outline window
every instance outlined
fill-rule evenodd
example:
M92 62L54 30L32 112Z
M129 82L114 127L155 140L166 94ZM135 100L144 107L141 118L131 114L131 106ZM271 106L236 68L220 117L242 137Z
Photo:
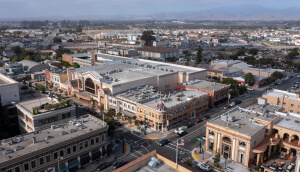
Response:
M212 135L214 135L214 132L209 130L209 134Z
M102 141L104 141L104 135L102 135Z
M286 102L283 102L283 105L286 105Z
M63 157L64 155L64 150L61 150L60 153L60 157Z
M88 141L85 141L85 148L89 147L88 146Z
M254 141L254 147L256 145L256 141Z
M24 165L24 170L27 171L29 170L29 164L27 163L25 164Z
M300 105L298 105L298 108L300 108Z
M76 148L77 149L75 144L73 147L73 152L76 152Z
M71 152L71 148L69 146L67 149L67 154L70 154Z
M42 158L44 157L40 158L40 165L43 165L44 163L44 158Z
M278 104L281 104L281 101L278 101Z
M291 107L294 107L294 104L291 104Z
M239 144L241 146L246 146L245 142L240 141Z
M94 145L94 139L91 139L91 145Z
M291 113L293 113L293 110L290 110Z
M31 168L35 168L36 167L36 163L34 159L32 162L31 160Z
M162 115L159 115L159 120L162 120Z
M265 133L268 133L269 130L267 129L265 129Z
M147 110L144 110L144 115L147 115L148 114Z
M50 162L50 155L47 155L46 158L46 162Z
M7 172L12 172L12 169L8 169L10 170L7 170Z
M20 172L20 167L15 167L15 172Z
M79 146L80 150L84 149L83 148L83 143L80 143Z
M58 153L56 151L54 154L54 159L57 159L58 157Z

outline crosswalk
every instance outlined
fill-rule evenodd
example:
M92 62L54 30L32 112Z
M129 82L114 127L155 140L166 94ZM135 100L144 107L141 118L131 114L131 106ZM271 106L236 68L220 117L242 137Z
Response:
M189 155L193 152L183 147L179 146L178 147L179 158L180 160L181 162L185 162L187 158L188 160L189 156ZM176 141L172 141L174 142L171 142L164 146L164 147L174 150L175 152L177 148ZM154 142L157 144L159 144L159 141ZM184 156L185 157L181 158L180 157Z
M135 141L126 141L131 143L129 143L130 147L134 148L138 148L144 146L148 146L149 144L148 140L142 139Z
M132 157L138 158L144 155L141 151L134 150L128 155L134 156Z

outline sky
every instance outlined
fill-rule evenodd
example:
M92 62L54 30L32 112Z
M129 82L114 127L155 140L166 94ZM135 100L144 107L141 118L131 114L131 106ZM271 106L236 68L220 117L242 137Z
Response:
M279 8L300 7L300 0L4 0L0 0L0 18L28 18L51 17L61 17L92 16L96 15L101 16L126 15L142 15L153 14L163 12L182 12L206 10L208 9L225 6L236 6L252 4L270 8Z

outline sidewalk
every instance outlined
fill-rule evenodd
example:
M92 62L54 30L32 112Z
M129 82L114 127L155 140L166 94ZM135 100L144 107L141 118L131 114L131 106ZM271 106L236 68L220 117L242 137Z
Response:
M100 158L98 162L97 161L93 161L92 163L85 165L83 169L78 169L77 172L91 172L95 170L98 166L104 162L111 162L115 163L116 161L120 160L126 156L130 153L130 148L129 144L126 143L124 153L122 153L122 142L116 144L114 140L114 146L112 152L109 156Z

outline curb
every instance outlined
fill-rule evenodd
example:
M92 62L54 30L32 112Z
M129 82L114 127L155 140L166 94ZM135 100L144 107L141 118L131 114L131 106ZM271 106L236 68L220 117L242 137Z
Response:
M199 162L200 159L198 158L195 151L196 151L196 148L193 149L191 154L194 160L195 161Z
M120 160L125 157L130 153L131 149L129 145L129 143L128 145L125 141L126 147L126 151L128 146L128 152L126 152L126 154L117 159Z

